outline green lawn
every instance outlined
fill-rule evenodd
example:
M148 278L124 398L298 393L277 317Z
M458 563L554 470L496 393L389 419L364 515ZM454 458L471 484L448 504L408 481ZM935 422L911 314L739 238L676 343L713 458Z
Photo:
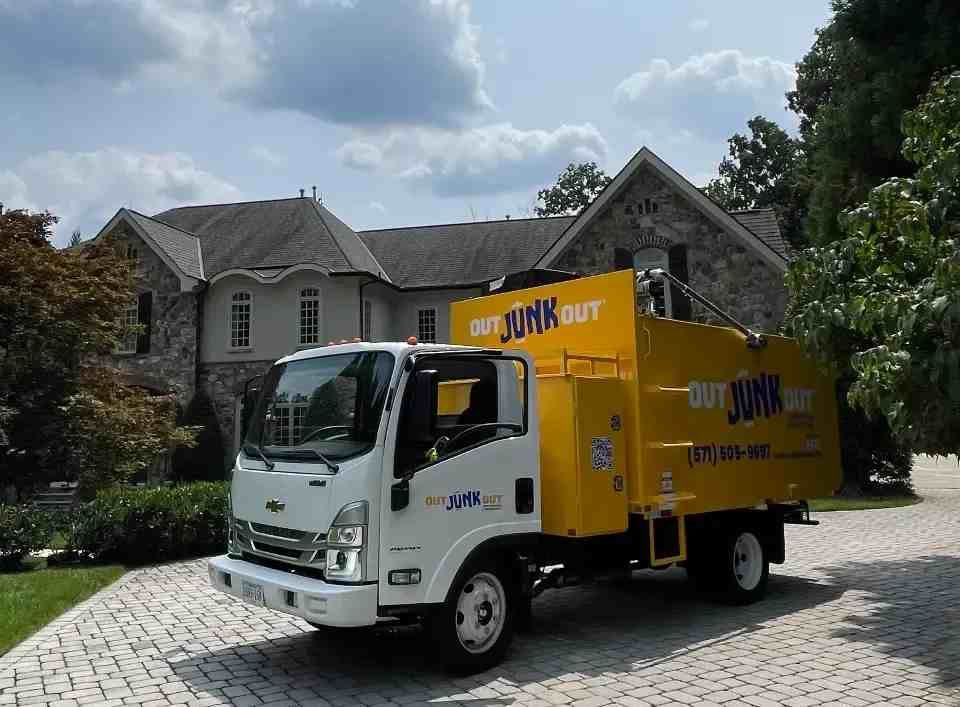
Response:
M35 569L9 573L0 573L0 655L4 654L19 642L68 609L117 579L126 571L121 566L96 566L92 567L66 567Z
M861 497L857 498L834 497L809 500L810 511L843 511L901 507L915 504L920 502L922 498L918 496L902 496Z

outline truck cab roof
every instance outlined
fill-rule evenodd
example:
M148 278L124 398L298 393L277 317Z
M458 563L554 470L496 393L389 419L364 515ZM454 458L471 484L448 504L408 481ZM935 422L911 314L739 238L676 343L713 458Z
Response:
M358 353L369 351L383 351L388 352L399 358L403 357L412 353L428 351L475 351L482 350L481 347L445 344L426 344L420 343L412 344L405 342L350 342L303 349L288 355L278 360L276 364L283 364L294 361L330 355Z

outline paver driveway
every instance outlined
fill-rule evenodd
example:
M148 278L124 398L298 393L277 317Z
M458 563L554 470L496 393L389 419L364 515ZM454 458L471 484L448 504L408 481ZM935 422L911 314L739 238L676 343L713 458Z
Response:
M556 705L733 704L937 704L960 705L960 488L947 477L920 505L903 509L823 514L820 528L788 527L788 563L776 569L767 601L745 608L715 606L690 593L681 570L638 574L631 582L552 591L537 599L534 632L518 637L506 662L494 671L465 679L451 679L430 663L420 634L411 630L374 637L347 637L318 633L296 620L238 603L208 589L203 561L140 569L67 614L0 660L0 704L300 704L363 705L450 702L478 705Z

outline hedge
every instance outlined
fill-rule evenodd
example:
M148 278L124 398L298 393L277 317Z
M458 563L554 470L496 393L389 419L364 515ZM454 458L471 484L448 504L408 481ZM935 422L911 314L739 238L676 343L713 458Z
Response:
M129 564L141 564L213 554L223 551L226 545L227 484L223 482L199 482L177 486L154 488L118 488L101 491L96 498L69 513L56 513L24 507L0 506L0 562L13 567L27 554L47 547L55 532L64 538L66 552L82 559Z
M17 568L24 557L47 547L55 531L55 519L52 514L23 506L0 505L0 569L8 570Z

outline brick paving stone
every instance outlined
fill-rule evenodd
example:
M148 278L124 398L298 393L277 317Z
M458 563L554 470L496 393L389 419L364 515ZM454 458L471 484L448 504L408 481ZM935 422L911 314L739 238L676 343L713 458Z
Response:
M633 582L591 585L547 592L534 602L534 631L518 635L504 664L481 675L454 679L435 666L416 630L352 637L318 635L298 619L241 604L208 588L203 560L131 570L122 580L74 608L0 658L0 705L196 705L315 705L319 707L485 704L492 706L648 707L667 704L808 706L833 703L845 705L960 705L960 521L960 474L954 488L920 488L925 502L908 508L818 515L820 527L787 527L787 563L772 569L768 598L748 607L717 606L692 592L682 570L635 574Z

